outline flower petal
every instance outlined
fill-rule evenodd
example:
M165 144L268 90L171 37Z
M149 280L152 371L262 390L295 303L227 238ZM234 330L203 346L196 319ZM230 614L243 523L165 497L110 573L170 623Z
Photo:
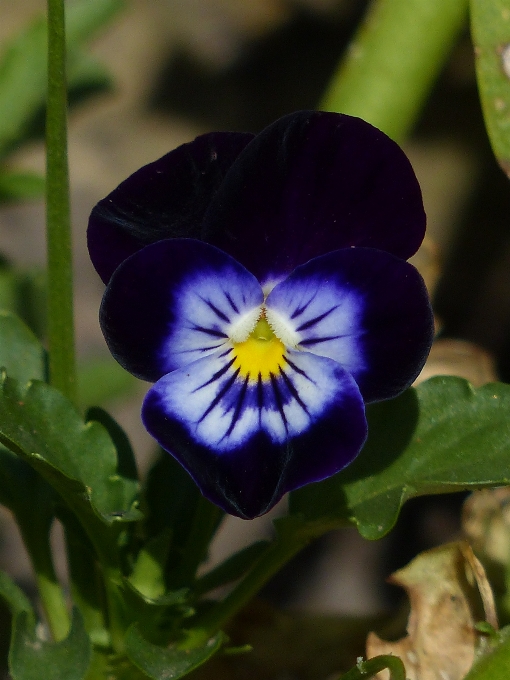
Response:
M91 260L103 281L107 283L113 272L122 261L142 247L165 238L188 237L208 240L206 233L201 230L202 219L212 197L220 185L226 172L240 152L253 138L253 134L243 133L216 132L199 136L192 142L182 145L158 160L143 167L133 174L94 207L90 217L88 231L88 243Z
M235 348L228 353L217 352L162 377L147 394L142 411L142 418L149 433L185 467L195 480L204 495L230 513L245 518L251 518L267 512L286 492L308 483L331 476L351 462L360 450L367 435L363 402L354 379L334 361L305 352L289 351L278 374L265 381L242 376L233 366Z
M266 128L242 151L227 173L205 216L205 232L216 234L214 244L232 255L264 283L269 280L280 280L297 266L315 257L340 248L355 246L379 248L407 260L417 250L424 236L425 218L420 189L410 163L398 145L377 129L360 119L333 113L303 111L286 116Z
M203 356L217 351L227 341L229 328L262 303L263 293L255 277L229 256L216 248L192 239L173 239L156 242L135 253L116 269L105 292L100 311L100 322L105 338L114 357L129 371L142 379L154 381L170 371L190 363Z
M353 248L336 251L314 259L297 269L284 281L276 286L267 297L266 303L268 320L276 313L276 321L290 327L299 348L338 361L356 380L366 402L394 397L411 384L423 366L433 339L433 317L424 283L416 269L408 263L382 251L362 248Z

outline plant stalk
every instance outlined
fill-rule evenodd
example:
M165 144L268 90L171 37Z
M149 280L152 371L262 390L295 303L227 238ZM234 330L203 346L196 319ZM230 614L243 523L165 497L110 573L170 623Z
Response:
M467 18L468 0L374 0L362 24L342 61L319 107L325 110L340 112L360 117L383 131L396 141L401 142L405 139L417 120L427 96L446 60Z
M48 276L48 335L50 383L76 404L76 377L74 331L72 266L69 185L67 153L67 94L65 60L66 50L64 0L48 0L48 91L46 117L46 197Z
M304 548L314 536L299 532L295 534L289 533L279 536L275 542L270 545L248 573L224 600L216 604L194 623L194 640L202 644L219 630L254 597L273 575L303 548ZM204 634L199 638L195 635L198 628Z

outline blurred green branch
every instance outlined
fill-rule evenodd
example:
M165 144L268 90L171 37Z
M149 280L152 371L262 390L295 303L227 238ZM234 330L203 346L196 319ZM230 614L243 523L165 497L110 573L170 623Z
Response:
M415 123L430 90L467 18L468 0L376 0L372 4L365 19L342 61L319 108L358 116L374 125L399 142L405 139Z

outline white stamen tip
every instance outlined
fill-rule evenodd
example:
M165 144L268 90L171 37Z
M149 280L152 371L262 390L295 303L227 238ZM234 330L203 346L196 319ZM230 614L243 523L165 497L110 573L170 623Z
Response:
M261 315L262 310L259 306L242 315L232 323L228 331L228 335L231 341L235 343L243 342L248 339L249 336L254 329Z
M296 332L287 319L273 309L266 308L265 313L267 321L275 334L281 341L282 343L288 347L295 348L298 344L301 336Z

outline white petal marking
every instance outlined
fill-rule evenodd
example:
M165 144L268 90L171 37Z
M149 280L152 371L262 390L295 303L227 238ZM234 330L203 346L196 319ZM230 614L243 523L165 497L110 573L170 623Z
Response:
M162 348L161 359L169 372L229 346L228 340L230 329L234 326L247 324L246 317L254 316L263 301L263 295L259 284L252 275L227 263L220 271L216 270L193 272L183 281L178 290L174 292L175 308L169 334Z
M344 389L348 388L344 372L335 361L305 352L289 350L287 358L279 375L272 375L270 380L249 381L246 377L242 379L232 366L233 350L226 354L217 352L164 376L152 389L159 395L161 406L167 417L178 420L199 444L225 454L244 445L260 430L264 431L274 444L280 444L304 432L320 419L333 405L341 402Z
M282 325L291 329L297 341L294 347L317 355L332 358L353 375L365 369L362 344L363 328L363 299L361 294L347 285L342 286L315 276L296 279L288 279L276 286L266 300L267 315L279 315Z

